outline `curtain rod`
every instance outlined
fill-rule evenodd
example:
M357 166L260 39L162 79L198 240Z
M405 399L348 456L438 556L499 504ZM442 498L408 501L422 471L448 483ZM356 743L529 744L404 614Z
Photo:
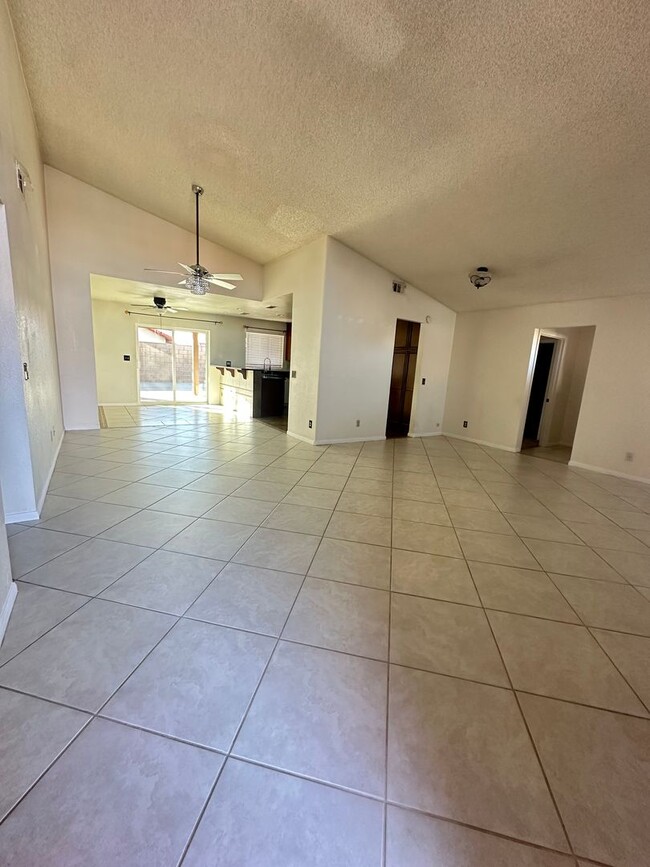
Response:
M207 320L183 317L179 317L172 314L162 314L164 313L156 314L144 314L134 311L125 310L124 312L129 315L152 317L159 319L165 318L169 318L173 321L187 321L196 323L215 324L222 325L224 321L214 320Z

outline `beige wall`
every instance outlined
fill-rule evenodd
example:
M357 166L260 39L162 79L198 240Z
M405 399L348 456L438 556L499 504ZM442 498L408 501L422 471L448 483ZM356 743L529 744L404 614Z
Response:
M231 361L233 367L242 367L245 361L245 326L283 331L287 328L284 322L260 320L244 317L215 316L209 321L205 318L191 319L189 313L169 314L160 319L126 314L124 304L92 299L93 330L97 384L97 397L99 404L138 404L136 325L157 325L162 322L162 327L194 328L207 331L209 335L210 364L224 364L226 360ZM210 393L210 402L218 402L217 396ZM131 355L131 362L123 361L123 355ZM222 325L213 324L215 319L222 321Z
M650 294L622 298L549 304L461 314L457 317L444 422L444 432L513 450L519 447L518 437L526 399L525 387L535 329L595 325L595 333L573 445L572 461L577 464L650 480ZM635 453L633 462L625 461L625 452ZM467 430L462 427L463 418L470 422Z
M293 293L291 356L291 375L289 387L288 432L311 443L315 440L318 418L318 394L321 336L323 313L323 300L327 239L322 237L300 249L284 256L264 268L265 298L275 298L289 293ZM314 427L309 428L308 423L311 418Z
M49 266L43 170L29 96L25 87L8 11L4 0L0 0L0 212L0 259L0 315L2 322L0 329L0 471L6 515L9 521L36 517L36 511L44 495L63 430L61 412ZM23 196L17 189L15 163L16 159L26 168L33 187ZM28 364L29 380L23 381L22 363Z

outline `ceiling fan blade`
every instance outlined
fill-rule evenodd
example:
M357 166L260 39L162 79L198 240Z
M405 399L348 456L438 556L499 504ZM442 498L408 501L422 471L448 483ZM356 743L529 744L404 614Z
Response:
M178 262L178 263L181 267L185 269L186 272L191 273L189 274L194 273L192 268L184 263Z
M187 283L185 278L184 280L180 281L179 282L177 285L182 286L187 286Z
M131 304L129 306L137 308L146 309L150 309L155 308L155 305L150 304L146 305Z
M210 277L223 280L230 281L239 281L243 280L242 274L230 274L218 273L214 273L209 275Z
M221 287L232 291L237 287L233 284L213 277L207 277L208 282Z
M171 274L182 274L182 272L164 270L158 269L148 268L144 268L143 270L152 272L156 273Z

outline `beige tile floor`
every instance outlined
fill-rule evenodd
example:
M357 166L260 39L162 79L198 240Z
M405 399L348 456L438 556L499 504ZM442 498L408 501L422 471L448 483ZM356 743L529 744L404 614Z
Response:
M647 486L441 437L319 447L300 443L259 422L240 422L195 408L147 407L124 418L117 408L106 430L66 434L40 522L9 527L11 556L20 591L0 656L0 847L2 863L17 865L185 865L369 867L556 867L594 864L637 867L648 863L650 794L650 490Z

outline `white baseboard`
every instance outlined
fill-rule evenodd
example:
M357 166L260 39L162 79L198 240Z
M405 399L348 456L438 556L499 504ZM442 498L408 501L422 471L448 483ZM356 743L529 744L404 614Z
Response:
M76 431L93 430L101 430L99 423L95 424L90 424L76 425L73 427L66 427L65 430L72 432Z
M17 585L15 581L12 581L9 588L7 595L0 611L0 644L2 643L17 594Z
M387 438L384 434L377 436L355 437L331 439L316 440L314 444L319 445L341 444L362 442L379 441L383 441Z
M473 443L513 453L519 452L519 449L501 444L494 443L473 438L450 433L442 432L442 435L449 438Z
M417 433L413 433L409 432L408 437L416 438L433 437L443 435L439 430L437 431Z
M138 406L157 405L152 402L143 403L133 402L105 402L98 405L104 407L127 406ZM173 402L166 402L165 405L174 405Z
M34 510L33 511L13 512L5 515L5 524L12 524L39 520L39 512Z
M602 474L609 475L627 480L641 482L646 484L650 484L650 478L646 477L632 475L619 472L609 469L570 460L567 466L586 470Z

